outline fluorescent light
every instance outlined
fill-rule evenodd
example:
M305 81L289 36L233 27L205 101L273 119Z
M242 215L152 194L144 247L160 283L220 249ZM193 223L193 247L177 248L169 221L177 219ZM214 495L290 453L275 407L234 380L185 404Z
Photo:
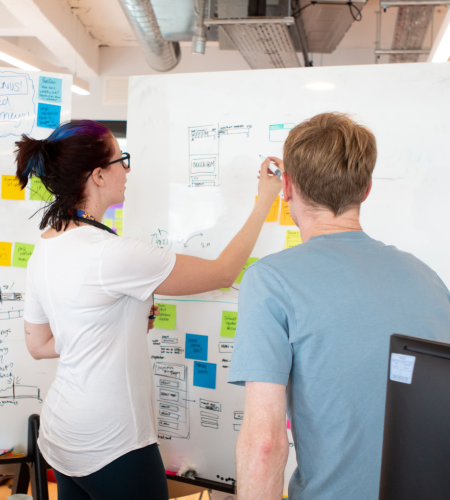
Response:
M434 63L439 62L447 62L450 56L450 9L446 15L443 21L440 29L437 35L430 54L428 60Z
M329 91L335 89L336 86L332 83L328 82L313 82L311 83L305 84L305 88L316 91Z
M26 63L9 55L2 52L0 52L0 60L1 60L8 63L21 69L32 71L41 71L40 69Z
M76 94L84 96L89 95L90 95L90 92L78 86L74 85L72 85L72 92L76 93Z

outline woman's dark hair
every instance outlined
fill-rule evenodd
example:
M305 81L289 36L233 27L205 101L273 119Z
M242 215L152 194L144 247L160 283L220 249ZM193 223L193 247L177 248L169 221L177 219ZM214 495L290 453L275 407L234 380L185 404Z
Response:
M59 126L47 139L39 140L23 135L21 140L15 143L17 147L16 154L17 169L16 175L23 190L27 184L29 179L33 176L40 178L43 184L54 197L54 201L45 207L40 229L50 226L58 231L67 226L71 220L75 220L76 212L75 207L83 201L85 185L84 180L87 174L96 168L106 168L114 153L114 146L111 139L112 135L109 129L98 122L87 120L73 120Z

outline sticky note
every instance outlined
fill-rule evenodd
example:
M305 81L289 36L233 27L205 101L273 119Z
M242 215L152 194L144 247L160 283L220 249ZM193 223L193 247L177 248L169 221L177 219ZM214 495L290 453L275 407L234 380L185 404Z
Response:
M390 369L390 380L407 384L411 384L412 382L413 374L416 358L415 356L405 355L394 353L391 354Z
M0 266L11 266L11 257L12 243L6 242L0 242Z
M30 200L34 200L45 201L47 202L52 200L53 196L46 188L39 177L32 177L30 187Z
M118 236L122 236L123 232L123 230L121 229L116 229L116 232Z
M291 429L291 426L289 418L287 418L286 427L287 429Z
M14 246L13 259L12 266L17 267L26 268L29 260L33 252L34 248L34 244L18 243L16 242Z
M25 191L20 187L18 178L14 175L2 175L1 197L2 199L17 200L25 200Z
M114 219L115 217L115 209L111 207L109 207L106 211L104 215L104 218L110 219Z
M290 214L289 203L284 201L285 200L281 200L281 210L280 221L280 225L290 225L294 226L296 225L293 220Z
M38 107L37 124L38 127L54 129L60 125L61 106L57 105L42 103L38 103Z
M121 220L115 220L114 223L114 229L118 229L122 230L123 228L123 221Z
M222 314L222 322L221 327L220 336L234 338L237 324L237 320L238 314L237 312L223 311Z
M285 245L284 249L291 248L292 248L302 243L300 232L299 230L287 230L286 232Z
M194 361L194 368L193 385L199 387L214 389L216 388L216 364L212 363L208 363L199 361Z
M229 288L220 288L221 291L228 291L231 289Z
M243 269L238 276L235 281L235 283L241 283L244 273L248 267L259 259L257 258L250 257L245 265Z
M111 219L106 218L103 220L103 224L109 227L110 228L114 227L113 226L113 220Z
M186 334L185 351L185 358L199 360L203 361L207 361L208 351L208 337L204 335Z
M156 317L154 325L155 328L174 330L176 322L176 305L164 304L159 303L154 305L159 306L160 315Z
M270 210L269 214L265 220L265 222L276 222L278 219L280 200L280 199L279 195L273 203ZM257 196L255 196L255 203L257 199Z
M62 79L45 76L39 76L39 88L38 92L39 100L47 101L50 102L61 103L62 87Z
M116 209L115 212L115 218L118 219L123 219L123 209Z

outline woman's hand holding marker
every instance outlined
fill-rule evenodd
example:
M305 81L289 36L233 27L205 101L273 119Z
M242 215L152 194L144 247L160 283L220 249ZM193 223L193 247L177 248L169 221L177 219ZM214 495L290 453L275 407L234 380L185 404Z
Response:
M158 316L160 315L159 306L155 305L152 305L151 308L150 315ZM149 331L154 328L155 319L149 319L148 322L148 331Z

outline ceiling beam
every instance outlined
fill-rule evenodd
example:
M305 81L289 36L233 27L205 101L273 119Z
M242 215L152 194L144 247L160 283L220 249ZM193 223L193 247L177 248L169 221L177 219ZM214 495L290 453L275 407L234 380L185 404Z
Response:
M60 0L0 0L8 10L23 26L29 30L29 36L35 36L51 51L60 62L62 67L67 68L71 73L83 76L97 76L99 72L99 49L98 44L91 36L78 18L71 9L67 2Z
M20 61L30 65L44 72L49 72L59 74L70 74L70 72L64 69L59 68L36 56L31 53L30 52L0 38L0 52L19 60ZM83 80L77 76L73 76L73 84L78 87L89 92L89 84L87 81ZM2 65L2 60L0 60L0 68Z

